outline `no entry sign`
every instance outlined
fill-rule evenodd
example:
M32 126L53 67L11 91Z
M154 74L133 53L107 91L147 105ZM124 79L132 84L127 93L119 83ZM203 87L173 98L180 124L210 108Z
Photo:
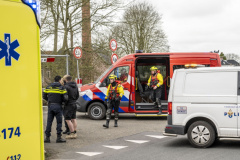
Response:
M117 54L113 53L115 54L112 54L111 59L112 64L114 64L118 59L118 58Z
M110 48L113 52L117 50L117 41L114 39L113 38L110 42Z
M73 54L76 59L80 59L82 56L82 51L80 47L75 47L73 51Z

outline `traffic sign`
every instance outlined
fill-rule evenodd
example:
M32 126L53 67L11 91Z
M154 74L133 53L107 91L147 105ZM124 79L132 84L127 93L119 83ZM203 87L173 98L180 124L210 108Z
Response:
M80 47L75 47L73 51L73 54L76 59L80 59L82 56L82 51Z
M110 42L110 48L113 52L117 50L117 41L114 39L113 38Z
M118 55L114 53L113 55L112 53L111 60L112 64L114 64L118 59Z

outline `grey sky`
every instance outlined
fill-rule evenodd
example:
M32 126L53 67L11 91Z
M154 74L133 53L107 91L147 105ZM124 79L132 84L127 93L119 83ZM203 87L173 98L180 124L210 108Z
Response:
M225 53L235 53L240 54L240 0L148 0L149 3L154 5L157 10L163 15L162 22L163 20L163 29L167 35L169 42L171 52L194 51L208 51L219 50ZM140 1L142 0L136 0L136 2Z

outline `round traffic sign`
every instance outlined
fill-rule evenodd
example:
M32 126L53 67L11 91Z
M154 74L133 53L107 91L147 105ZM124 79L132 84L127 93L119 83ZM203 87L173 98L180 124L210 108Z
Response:
M75 47L73 51L73 54L76 59L80 59L82 56L82 51L80 47Z
M111 60L112 64L114 64L118 59L118 55L114 53L113 55L112 53Z
M114 39L113 38L110 42L110 48L113 52L117 50L117 41Z

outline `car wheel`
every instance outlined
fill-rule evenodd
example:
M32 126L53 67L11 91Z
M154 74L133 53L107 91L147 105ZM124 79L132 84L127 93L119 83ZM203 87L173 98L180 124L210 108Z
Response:
M209 147L214 143L216 135L214 128L208 122L202 121L198 121L193 123L192 123L188 129L188 131L187 133L189 142L195 147L198 148L205 148Z
M91 104L88 108L88 114L91 119L96 120L100 120L104 118L106 113L106 109L104 105L102 103L98 102L95 102Z

